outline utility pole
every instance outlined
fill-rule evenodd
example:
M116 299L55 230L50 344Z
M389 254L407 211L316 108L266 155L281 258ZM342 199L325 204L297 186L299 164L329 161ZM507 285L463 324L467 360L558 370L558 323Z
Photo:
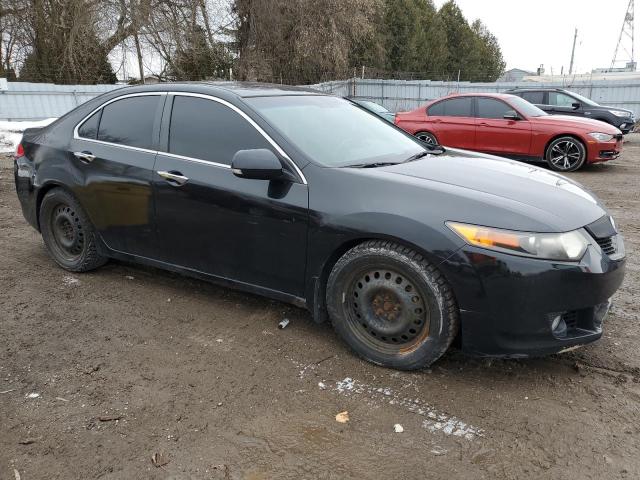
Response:
M569 69L569 75L573 74L573 69L575 52L576 42L577 38L578 30L579 29L575 28L571 57Z

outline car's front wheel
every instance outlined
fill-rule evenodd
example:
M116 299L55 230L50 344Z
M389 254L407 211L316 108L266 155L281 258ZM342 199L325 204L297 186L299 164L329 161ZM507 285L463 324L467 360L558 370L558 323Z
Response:
M368 241L351 249L340 258L331 271L327 287L327 306L334 328L344 341L358 354L371 362L388 367L406 370L424 368L436 361L448 348L457 334L459 326L459 313L452 290L443 275L421 255L409 248L387 241Z
M60 266L67 270L75 272L83 272L95 269L106 263L107 259L99 254L98 249L96 232L88 217L75 197L68 192L60 188L55 188L46 193L41 203L39 214L40 227L43 239L49 253Z
M587 154L586 149L583 143L574 137L565 136L556 139L549 144L545 153L546 160L551 169L562 172L569 172L577 170L583 166L585 162Z

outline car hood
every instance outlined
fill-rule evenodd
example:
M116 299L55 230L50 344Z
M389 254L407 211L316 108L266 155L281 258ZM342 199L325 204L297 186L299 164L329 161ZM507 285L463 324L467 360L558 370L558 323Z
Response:
M446 220L455 220L517 230L554 231L568 231L585 226L600 218L607 213L597 197L581 185L561 175L527 164L492 156L448 148L446 153L427 157L411 162L374 169L366 169L377 175L384 175L413 184L421 183L426 187L469 199L474 204L469 206L475 213L457 210L448 214ZM479 217L477 213L484 202L486 206L485 212ZM445 212L450 205L437 205ZM433 208L432 204L424 208Z
M587 129L591 132L599 132L614 135L620 133L619 129L601 121L577 116L559 115L546 115L548 116L532 117L529 120L534 123L540 125L551 125L559 127L567 127L572 128Z

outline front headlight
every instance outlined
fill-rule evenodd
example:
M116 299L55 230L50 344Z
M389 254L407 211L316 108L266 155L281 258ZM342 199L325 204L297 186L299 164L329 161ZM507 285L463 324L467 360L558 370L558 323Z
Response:
M627 117L632 115L628 112L620 110L609 110L609 112L619 117Z
M613 139L613 135L602 133L596 132L595 132L587 134L598 141L602 142L606 142L611 140Z
M446 222L447 226L469 244L483 248L511 254L542 259L566 261L576 261L581 259L589 245L589 241L586 235L582 230L578 230L562 233L534 233L513 231L453 222Z

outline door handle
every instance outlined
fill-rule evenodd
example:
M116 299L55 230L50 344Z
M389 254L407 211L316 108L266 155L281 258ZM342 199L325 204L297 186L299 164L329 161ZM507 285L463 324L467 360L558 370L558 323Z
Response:
M184 176L179 172L173 171L157 171L158 175L165 179L168 183L173 184L179 186L183 185L187 183L189 179L188 177Z
M91 163L95 158L95 157L91 152L83 151L81 152L73 152L74 156L84 163Z
M488 123L482 122L478 124L479 126L488 127L489 125Z

